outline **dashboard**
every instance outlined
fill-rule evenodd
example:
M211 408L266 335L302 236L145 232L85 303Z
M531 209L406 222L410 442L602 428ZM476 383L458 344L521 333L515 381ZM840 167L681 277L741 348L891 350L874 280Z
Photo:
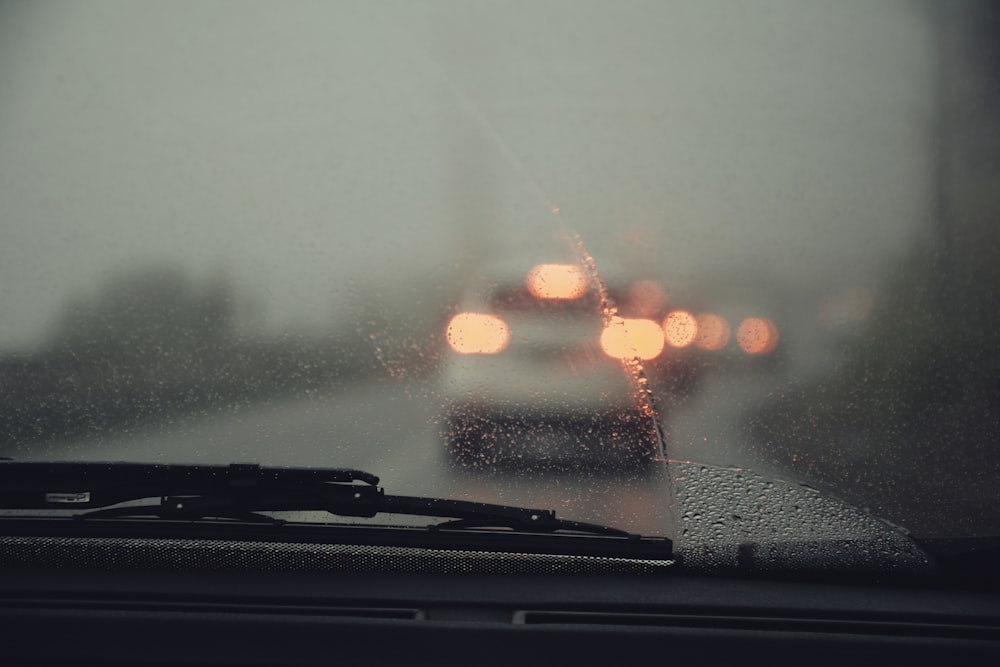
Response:
M202 538L183 541L25 536L5 537L0 547L0 627L4 665L288 665L397 664L472 665L611 664L640 660L687 664L718 664L731 661L754 664L900 664L947 660L1000 665L1000 595L988 592L893 584L799 581L690 574L640 558L626 559L479 551L472 556L439 548L404 547L386 559L386 546L297 544L281 543L272 552L248 541L243 551Z

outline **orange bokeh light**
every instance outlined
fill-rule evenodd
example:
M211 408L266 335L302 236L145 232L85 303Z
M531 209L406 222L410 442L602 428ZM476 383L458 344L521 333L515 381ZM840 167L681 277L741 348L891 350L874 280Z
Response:
M871 315L874 304L874 299L870 290L865 287L855 287L835 296L828 298L823 304L820 310L821 321L828 327L837 327L861 321Z
M731 327L725 319L712 313L702 313L696 316L698 331L694 343L700 349L711 351L718 351L723 349L729 342L731 335Z
M662 351L665 343L662 329L655 321L646 319L628 319L615 316L606 326L600 337L600 343L603 350L608 356L618 359L629 359L636 358L647 360L657 357Z
M541 264L532 268L527 275L527 287L530 293L537 298L550 299L570 300L579 298L586 294L588 285L587 279L582 269L578 266L566 264Z
M747 354L760 355L772 352L777 345L779 337L777 327L770 320L763 318L751 317L743 320L739 326L736 335L738 344Z
M631 314L639 317L650 318L658 317L666 308L669 303L669 296L657 282L650 280L640 280L632 285L629 289L625 306Z
M446 338L451 348L458 353L467 354L497 354L506 348L510 340L510 330L506 323L500 318L491 314L475 313L459 313L450 320L446 330Z
M677 348L682 348L691 344L695 339L698 333L698 324L695 317L691 313L684 311L672 311L664 318L662 326L667 344Z

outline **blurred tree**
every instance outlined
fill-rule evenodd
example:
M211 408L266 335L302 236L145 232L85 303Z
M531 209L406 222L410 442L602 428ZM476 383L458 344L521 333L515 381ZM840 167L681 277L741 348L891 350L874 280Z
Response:
M233 312L231 289L223 279L217 278L204 285L193 284L180 271L169 268L155 267L120 273L113 276L89 299L78 298L67 310L52 337L55 348L72 354L81 360L114 359L116 364L153 363L168 359L188 362L218 354L232 334Z

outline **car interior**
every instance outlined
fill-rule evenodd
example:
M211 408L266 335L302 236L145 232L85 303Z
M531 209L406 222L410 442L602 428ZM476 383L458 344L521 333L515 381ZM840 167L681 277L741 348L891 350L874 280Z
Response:
M992 665L1000 654L1000 604L995 593L888 578L828 581L704 572L680 572L673 561L641 553L628 557L603 555L595 546L542 545L538 553L510 552L492 537L436 540L403 535L366 542L354 535L354 543L319 541L316 534L286 535L280 542L244 529L202 535L183 525L168 531L138 525L69 530L29 522L22 527L7 527L0 541L0 604L4 665L282 665L373 664L482 665L603 664L618 660L667 660L700 665L736 660L750 664L931 664L940 660Z

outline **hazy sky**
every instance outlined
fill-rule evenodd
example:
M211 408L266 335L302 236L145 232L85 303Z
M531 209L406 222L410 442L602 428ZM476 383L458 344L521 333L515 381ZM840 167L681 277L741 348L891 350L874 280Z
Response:
M511 253L551 242L553 202L568 226L579 230L595 255L678 282L733 268L759 267L789 282L866 278L928 224L930 138L935 52L926 19L911 1L585 2L554 3L376 2L32 2L0 5L0 350L29 346L52 324L69 296L87 294L119 268L169 263L197 277L224 274L259 301L267 320L277 326L322 325L350 299L349 279L392 285L415 275L448 276L458 258Z

